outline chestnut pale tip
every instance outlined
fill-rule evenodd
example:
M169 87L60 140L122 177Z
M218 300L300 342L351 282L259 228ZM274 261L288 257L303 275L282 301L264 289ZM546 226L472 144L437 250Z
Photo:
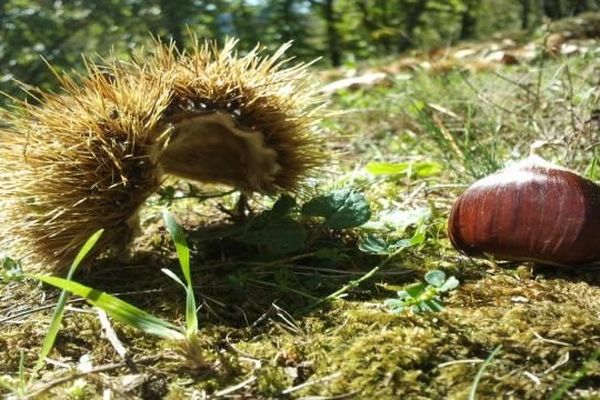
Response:
M454 203L449 219L448 234L454 247L465 254L474 256L489 255L500 260L531 261L539 263L562 266L588 264L600 260L600 186L589 180L571 171L551 164L535 156L493 174L474 183Z

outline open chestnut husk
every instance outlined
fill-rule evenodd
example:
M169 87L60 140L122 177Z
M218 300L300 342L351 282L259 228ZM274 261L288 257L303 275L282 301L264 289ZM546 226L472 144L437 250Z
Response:
M571 171L551 164L535 155L514 165L499 171L474 183L454 203L449 219L448 228L449 237L454 247L468 255L476 256L489 255L499 260L532 261L537 263L563 266L589 264L600 260L600 186L589 180Z

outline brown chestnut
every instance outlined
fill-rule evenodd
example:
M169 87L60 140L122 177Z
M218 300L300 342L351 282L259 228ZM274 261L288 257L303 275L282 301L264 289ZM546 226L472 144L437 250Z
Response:
M450 239L455 248L469 255L478 256L487 254L499 259L534 262L560 266L588 264L600 260L600 186L571 171L551 164L534 155L514 165L499 171L474 183L455 201L449 218L448 231Z

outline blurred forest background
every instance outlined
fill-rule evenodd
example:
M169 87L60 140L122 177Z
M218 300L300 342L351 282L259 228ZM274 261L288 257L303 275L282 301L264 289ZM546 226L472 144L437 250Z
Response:
M321 66L351 65L375 57L389 56L418 48L424 49L447 46L459 40L486 38L499 31L529 32L539 28L544 22L600 8L599 0L294 0L117 0L97 1L75 0L0 0L0 90L11 95L24 96L13 80L51 90L56 83L41 56L59 69L80 69L83 63L81 53L94 53L106 55L112 47L121 58L149 40L148 31L165 40L174 39L180 48L185 48L188 28L201 37L221 39L227 35L241 38L241 49L249 49L259 42L270 48L290 40L296 43L290 53L303 61L322 56ZM0 105L7 102L3 97Z

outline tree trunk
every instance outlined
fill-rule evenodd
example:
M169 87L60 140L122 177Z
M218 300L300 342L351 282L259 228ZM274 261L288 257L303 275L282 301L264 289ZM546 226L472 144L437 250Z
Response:
M163 20L163 25L168 35L174 41L177 48L182 49L184 48L184 36L183 31L185 24L186 13L185 12L185 7L179 2L171 0L160 0L160 7Z
M575 5L573 12L574 15L576 15L583 12L595 9L595 7L591 5L590 4L588 0L578 0Z
M465 2L465 11L462 13L460 39L462 40L470 38L474 35L476 27L477 20L474 14L474 5L472 1L467 1L469 2Z
M542 6L544 15L551 19L559 19L564 16L562 8L561 0L542 0Z
M420 22L420 18L425 11L427 4L427 0L419 0L413 6L408 9L405 24L405 29L403 34L400 38L398 45L398 52L404 51L411 47L413 42L413 34L415 29L419 26Z
M334 0L325 0L324 7L324 17L326 22L327 28L327 33L329 54L332 65L336 67L341 65L341 53L339 35L335 24L337 20L335 13L334 6Z
M521 16L521 28L525 30L529 28L529 23L531 8L530 0L521 0L521 5L522 9Z
M281 19L282 20L278 21L279 25L279 32L280 32L282 41L285 42L296 39L294 32L295 16L293 12L292 7L294 3L294 0L283 0L277 13Z

